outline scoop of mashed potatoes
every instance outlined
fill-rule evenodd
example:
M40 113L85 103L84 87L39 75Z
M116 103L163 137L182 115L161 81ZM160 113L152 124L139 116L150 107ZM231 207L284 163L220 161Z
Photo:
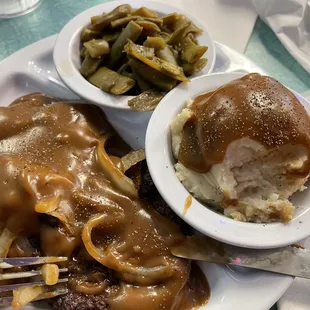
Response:
M226 216L241 221L262 223L278 221L289 222L293 217L295 207L288 199L297 191L301 191L305 189L304 185L308 178L310 169L309 161L310 147L310 119L304 108L290 91L273 79L256 74L250 74L223 87L211 93L197 97L193 102L189 101L187 106L173 121L171 126L173 154L178 161L175 165L176 174L179 179L192 195L201 201L221 208ZM186 139L185 128L191 123L191 133Z

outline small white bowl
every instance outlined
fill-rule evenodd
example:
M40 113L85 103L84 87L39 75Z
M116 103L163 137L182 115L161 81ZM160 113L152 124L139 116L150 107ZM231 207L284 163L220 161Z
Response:
M178 179L174 169L175 160L172 153L171 146L170 125L172 121L176 116L186 105L185 101L189 98L193 99L198 95L215 89L233 80L241 77L245 75L244 73L218 73L193 79L190 84L183 83L179 85L173 90L168 93L160 103L154 112L149 123L146 135L146 155L148 167L153 180L156 186L163 198L175 212L189 224L202 233L220 241L237 246L261 249L273 248L293 244L310 235L310 188L301 193L294 194L292 201L296 208L294 217L290 223L286 224L280 223L262 224L239 222L217 213L193 198L192 203L185 216L183 214L184 206L189 193ZM300 95L293 91L294 94L310 114L310 103Z
M146 127L151 113L138 113L131 109L127 104L129 99L134 98L131 96L117 96L104 92L90 83L80 74L79 69L81 64L80 59L80 34L83 27L89 25L92 16L101 14L112 10L121 4L128 3L134 8L145 6L157 12L161 15L165 15L174 12L186 15L189 18L199 27L203 30L203 34L199 35L198 39L200 44L209 47L204 56L208 58L208 62L205 68L194 76L201 76L210 73L214 67L216 55L215 51L215 47L205 25L192 16L181 10L167 4L151 1L137 0L114 1L98 5L87 10L78 15L66 24L60 32L56 41L53 54L54 63L59 75L68 88L82 98L105 109L109 120L123 138L127 141L132 141L132 137L135 142L130 144L134 148L138 148L144 145ZM123 122L124 120L129 124L128 129Z
M128 3L134 8L145 6L157 12L161 15L169 14L174 12L186 15L199 27L203 29L203 33L198 38L200 45L208 46L208 50L204 57L208 57L208 62L205 68L195 76L201 76L211 72L215 62L215 48L212 40L205 26L200 21L181 10L172 6L159 2L139 0L123 1L114 1L98 5L87 10L76 16L63 27L59 34L55 44L53 56L56 68L61 78L68 87L82 98L88 101L99 105L103 107L107 107L115 109L127 110L131 110L127 103L133 96L117 96L104 92L90 83L80 74L79 69L81 64L80 59L80 37L81 31L84 26L90 25L90 20L92 16L101 14L112 10L121 4Z

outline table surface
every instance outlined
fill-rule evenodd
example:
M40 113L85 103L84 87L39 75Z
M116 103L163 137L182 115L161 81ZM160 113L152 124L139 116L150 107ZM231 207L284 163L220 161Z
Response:
M58 33L65 24L74 16L89 7L105 2L110 0L43 0L39 8L30 14L9 20L0 20L0 61L20 49L45 37ZM298 92L302 93L310 90L310 74L304 70L287 51L267 25L258 19L245 52L245 55L260 66L265 72L274 77L284 84ZM271 309L276 310L276 305Z

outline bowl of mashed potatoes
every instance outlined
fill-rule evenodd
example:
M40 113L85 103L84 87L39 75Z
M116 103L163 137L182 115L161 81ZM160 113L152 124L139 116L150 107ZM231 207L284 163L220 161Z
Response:
M224 73L197 78L190 84L182 84L164 99L152 117L147 131L146 146L147 160L153 180L164 198L175 212L191 225L203 233L221 241L240 246L259 248L269 248L291 244L309 235L307 224L310 219L309 206L310 193L307 189L307 182L310 171L310 133L309 102L274 79L257 73Z

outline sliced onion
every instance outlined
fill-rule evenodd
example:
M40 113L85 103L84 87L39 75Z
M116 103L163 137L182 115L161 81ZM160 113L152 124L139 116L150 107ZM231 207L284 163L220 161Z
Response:
M133 166L142 161L146 158L145 151L143 150L136 150L130 152L121 158L123 169L124 173L125 172Z
M123 224L121 222L122 218L118 219L114 215L98 214L90 218L90 219L85 225L82 232L82 239L85 247L89 254L96 260L103 265L109 268L119 272L123 280L139 285L153 285L172 276L172 269L167 265L162 265L151 267L138 266L130 263L129 261L122 261L119 254L115 249L118 244L114 241L104 250L100 249L94 245L91 238L92 230L98 226L105 226L111 227L112 223Z
M43 291L43 290L42 286L31 286L29 287L25 287L14 290L13 293L12 308L15 309L20 309L38 297Z
M100 142L96 150L99 162L101 165L101 167L106 176L113 185L125 195L134 198L138 198L138 191L131 179L124 175L124 173L119 169L114 164L105 150L105 144L109 137L105 135Z
M35 211L39 213L43 213L48 214L54 211L58 208L59 203L61 199L61 197L53 196L51 197L47 197L40 200L36 203L35 207Z
M7 255L13 242L16 237L16 235L6 228L5 227L0 236L0 256L1 258L5 258Z

